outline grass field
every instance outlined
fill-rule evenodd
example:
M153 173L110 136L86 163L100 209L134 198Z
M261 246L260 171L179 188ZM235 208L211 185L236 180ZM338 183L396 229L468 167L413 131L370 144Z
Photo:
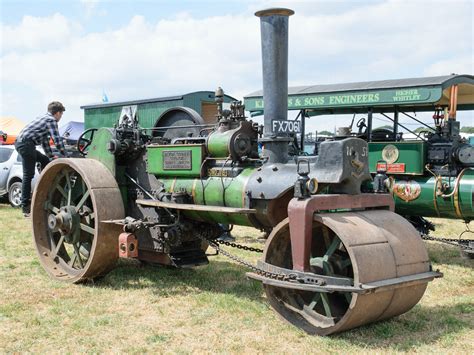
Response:
M51 280L39 264L32 241L30 221L22 218L19 210L14 210L6 204L0 204L0 353L33 352L37 353L56 352L83 352L100 353L105 352L216 353L302 353L391 352L472 353L474 346L474 261L461 258L456 248L429 241L427 247L435 269L440 269L446 277L431 282L423 299L413 310L392 320L366 326L338 335L326 338L308 335L281 320L267 304L260 283L244 279L246 269L231 262L223 256L212 258L210 265L192 270L175 270L142 265L133 261L120 261L115 269L99 282L87 285L70 285ZM434 220L440 226L436 234L455 236L464 229L464 224L458 221ZM239 242L258 247L264 247L249 236L259 236L252 229L236 228L235 234ZM255 260L259 256L243 251L236 254Z

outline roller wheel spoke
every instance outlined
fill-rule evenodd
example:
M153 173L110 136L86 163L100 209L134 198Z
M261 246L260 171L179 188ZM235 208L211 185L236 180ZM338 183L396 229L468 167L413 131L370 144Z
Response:
M51 254L51 258L54 259L55 259L60 249L63 245L63 244L65 237L66 236L62 235L61 236L58 242L57 242L55 247L52 253Z
M92 235L96 234L95 233L95 229L89 226L82 223L80 225L80 229Z
M337 249L341 243L342 242L338 239L340 238L335 237L331 243L323 257L325 261L329 260L329 259Z
M76 208L77 210L81 209L86 200L89 196L90 195L89 191L86 191L83 195L80 201L77 203Z
M81 258L80 251L79 252L79 247L75 244L73 244L74 250L74 257L77 258L78 261L81 268L84 268L84 264Z
M321 293L321 298L325 313L326 316L328 317L332 317L331 311L328 294L326 293Z
M70 259L70 262L69 260L68 265L72 268L74 268L74 265L77 258L77 256L74 252L72 259Z
M50 201L48 201L45 203L45 207L47 211L50 211L54 213L54 214L58 214L59 212L59 208L56 207L52 205Z
M63 187L59 184L59 181L58 184L56 184L55 188L59 191L64 198L65 199L67 200L68 198L68 196L66 192Z
M67 192L67 205L71 205L71 199L72 189L70 177L69 172L66 170L64 174L65 176Z
M308 307L309 309L314 310L315 307L321 298L321 293L315 293L313 298L311 302Z

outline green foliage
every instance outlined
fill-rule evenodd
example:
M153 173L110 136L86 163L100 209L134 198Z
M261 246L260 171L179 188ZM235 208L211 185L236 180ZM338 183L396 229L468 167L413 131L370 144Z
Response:
M328 131L324 130L324 131L317 132L319 137L319 135L321 135L334 136L334 133L332 133Z
M421 133L419 132L430 130L427 127L421 126L413 130L416 133Z
M386 129L393 130L393 126L391 125L384 125L379 127L373 128L376 129Z
M465 127L461 127L460 132L467 133L474 133L474 126L463 126Z

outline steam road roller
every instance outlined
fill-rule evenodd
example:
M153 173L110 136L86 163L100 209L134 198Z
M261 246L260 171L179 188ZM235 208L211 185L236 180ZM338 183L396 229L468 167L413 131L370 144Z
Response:
M410 310L422 297L428 282L442 274L431 270L428 256L419 234L409 222L393 212L394 204L390 194L361 193L361 185L371 178L368 167L367 141L354 137L321 143L318 157L295 156L288 150L292 125L287 122L287 99L288 19L294 12L287 9L271 9L256 12L261 22L265 108L264 125L260 126L245 117L242 102L234 102L226 109L223 104L223 89L216 89L217 112L215 125L208 126L194 110L183 107L172 108L162 114L151 129L142 129L138 123L139 112L129 111L123 114L115 128L100 128L78 142L85 158L55 160L42 172L33 199L32 216L34 239L42 266L54 279L75 283L98 278L111 270L119 257L132 258L152 263L183 268L208 264L207 250L210 245L225 255L233 256L215 242L222 233L222 224L250 226L269 232L262 258L256 265L245 262L250 269L246 276L262 283L270 305L285 319L312 334L327 335L395 316Z

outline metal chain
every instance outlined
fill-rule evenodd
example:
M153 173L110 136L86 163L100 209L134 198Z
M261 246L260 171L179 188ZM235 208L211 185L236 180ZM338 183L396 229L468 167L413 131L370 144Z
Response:
M231 259L240 264L245 266L254 272L265 277L273 279L286 281L294 279L297 275L289 275L271 272L260 268L257 266L237 256L232 254L225 250L220 247L218 243L227 245L229 244L234 244L237 248L245 250L243 246L239 245L239 247L237 247L238 244L221 241L209 240L200 236L198 237L205 241L210 244L209 245L219 253ZM256 248L245 247L250 249L257 249ZM256 250L258 251L261 249ZM230 245L228 246L234 246Z
M243 250L255 252L259 253L263 253L263 250L261 249L250 247L231 242L220 240L214 240L214 242L216 242L219 244L223 244L227 246L232 247Z
M474 241L469 239L451 238L433 237L422 233L422 239L427 240L436 241L452 245L461 247L461 248L474 250L474 247L470 247L467 243ZM263 250L261 249L250 247L231 242L224 241L218 240L214 240L214 242L239 249L254 252L263 253Z
M468 244L474 240L466 239L450 238L434 237L424 234L421 235L421 236L423 240L428 240L435 241L459 247L463 249L474 250L474 247L469 246Z
M221 244L243 250L262 253L263 250L225 241L211 240L207 239L204 237L199 236L199 238L208 243L217 252L246 267L252 271L267 278L285 281L289 281L297 279L297 276L293 274L284 274L271 272L260 268L254 264L228 252L220 247ZM437 238L422 234L422 239L436 241L460 247L463 249L474 250L474 248L467 245L463 245L462 241L467 243L472 240L467 239L445 238Z

